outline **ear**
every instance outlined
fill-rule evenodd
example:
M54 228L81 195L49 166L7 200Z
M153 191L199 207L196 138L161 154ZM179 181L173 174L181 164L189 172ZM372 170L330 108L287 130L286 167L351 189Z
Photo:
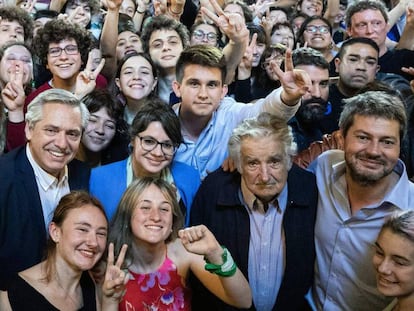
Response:
M380 67L382 66L378 65L377 64L376 72L377 74L380 70Z
M153 92L156 87L158 82L158 80L159 79L155 78L151 89Z
M120 79L118 78L116 78L115 81L116 86L118 87L120 91L122 91L120 83Z
M226 96L228 92L228 88L227 84L223 84L222 89L221 99L222 99Z
M61 232L59 227L53 222L52 221L49 225L49 233L50 237L54 243L59 243L60 237L60 232Z
M180 98L181 96L180 88L180 84L179 82L175 80L174 82L173 80L172 87L174 92L176 96Z
M338 73L339 73L339 66L341 61L342 60L338 57L334 59L335 65L335 72Z
M30 141L32 137L32 133L33 129L31 128L30 127L28 122L26 122L25 127L25 132L26 140L29 141Z
M346 33L348 38L352 37L351 34L352 32L350 27L347 27L346 29Z

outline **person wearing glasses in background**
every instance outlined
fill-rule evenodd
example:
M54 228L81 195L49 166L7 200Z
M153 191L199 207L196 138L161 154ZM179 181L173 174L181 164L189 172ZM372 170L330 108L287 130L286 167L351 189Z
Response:
M157 98L152 98L140 107L133 121L130 132L131 142L131 155L125 160L98 167L92 170L90 180L90 192L102 202L109 219L112 218L123 194L131 182L137 178L150 177L159 177L173 185L176 191L177 199L188 225L190 206L200 183L199 174L195 169L181 162L173 161L176 150L183 140L181 132L180 122L174 111L161 100Z
M337 53L337 49L332 37L332 27L327 19L319 16L313 16L305 19L302 25L297 34L297 42L303 47L306 43L306 46L314 49L322 53L327 62L331 62Z
M200 21L195 23L191 29L190 44L191 46L200 44L213 46L215 47L219 47L221 32L215 24L208 23L204 21Z

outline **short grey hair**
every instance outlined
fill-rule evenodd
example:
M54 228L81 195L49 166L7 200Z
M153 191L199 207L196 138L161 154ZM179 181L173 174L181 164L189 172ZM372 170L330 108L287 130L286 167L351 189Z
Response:
M42 120L43 105L52 103L61 104L79 108L81 113L81 118L82 128L84 129L88 123L89 117L89 112L87 108L83 102L70 92L65 90L56 88L52 88L41 93L33 99L29 105L25 118L26 122L30 128L34 127L36 123Z
M247 119L245 120L234 129L228 143L229 154L235 163L239 171L241 172L241 143L246 138L260 138L272 136L276 136L276 139L282 143L284 149L287 168L290 169L292 162L292 157L296 154L297 148L296 144L294 140L291 128L287 124L286 120L278 116L263 112L255 118Z
M406 109L400 97L395 94L390 94L389 92L381 91L369 91L344 100L343 99L344 107L339 120L339 127L341 130L344 137L346 136L349 129L353 124L355 115L370 116L390 120L394 120L398 122L400 127L400 142L402 141L406 131L407 123Z
M403 211L397 211L393 212L389 218L385 222L382 228L382 230L386 229L390 229L393 233L397 234L406 238L412 242L414 242L414 210L405 210Z
M369 10L378 10L384 18L385 22L388 23L388 11L385 5L382 1L376 0L363 0L361 1L355 1L347 7L346 12L345 19L345 23L347 28L350 28L352 23L352 18L354 14L364 11Z

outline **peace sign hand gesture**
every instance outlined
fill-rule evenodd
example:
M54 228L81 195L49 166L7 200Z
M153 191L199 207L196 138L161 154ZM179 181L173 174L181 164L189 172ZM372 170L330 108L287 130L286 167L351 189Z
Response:
M204 7L201 8L202 13L206 15L210 19L220 28L221 32L227 36L230 40L236 43L248 43L249 32L242 17L238 14L234 13L225 13L216 1L217 0L210 0L211 4L215 11L210 11L208 8Z
M23 63L20 61L15 61L15 62L8 72L9 78L9 82L5 86L1 92L1 97L3 102L5 106L8 110L9 121L17 123L24 121L24 116L23 109L26 96L23 83L24 75Z
M102 286L103 298L103 305L116 305L117 306L125 291L125 286L129 279L129 275L124 271L121 268L123 264L125 256L128 247L125 243L121 249L119 255L115 264L114 263L114 244L110 242L108 249L108 257L106 270L104 282Z
M76 80L75 93L78 98L81 98L90 93L95 89L96 85L96 79L99 74L104 66L105 60L103 57L98 65L94 71L93 68L93 55L91 50L88 55L87 65L84 70L79 73Z

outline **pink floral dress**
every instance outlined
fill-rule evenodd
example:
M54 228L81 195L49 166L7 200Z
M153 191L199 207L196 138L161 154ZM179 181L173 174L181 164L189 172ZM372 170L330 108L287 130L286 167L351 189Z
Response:
M162 266L155 272L148 274L139 274L129 271L133 278L128 281L126 288L126 292L119 306L119 311L137 311L141 310L160 311L166 311L191 310L191 292L189 288L185 287L182 283L182 277L177 273L177 269L174 263L166 256Z

